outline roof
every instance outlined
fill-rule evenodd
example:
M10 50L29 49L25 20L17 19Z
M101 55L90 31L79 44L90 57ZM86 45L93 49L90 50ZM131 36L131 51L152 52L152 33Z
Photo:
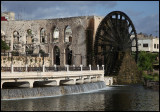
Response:
M1 21L6 21L8 20L4 17L1 17Z

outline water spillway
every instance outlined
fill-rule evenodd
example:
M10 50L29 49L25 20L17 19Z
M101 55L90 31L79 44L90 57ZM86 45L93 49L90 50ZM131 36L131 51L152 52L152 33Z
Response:
M106 87L105 82L101 81L100 82L90 83L83 84L77 85L60 86L51 87L47 87L31 88L14 89L1 89L1 100L12 99L22 99L38 97L56 96L63 95L79 93L88 92L96 90L105 88Z

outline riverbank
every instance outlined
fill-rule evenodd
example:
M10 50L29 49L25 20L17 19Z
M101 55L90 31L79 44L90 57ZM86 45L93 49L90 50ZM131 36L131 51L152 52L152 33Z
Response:
M81 93L86 92L88 92L100 89L106 88L106 86L105 82L101 81L100 82L90 83L83 84L77 85L63 86L47 87L31 88L14 89L1 89L1 100L16 99L23 99L32 98L43 97L52 96L50 97L57 96L71 94Z
M154 90L159 91L159 81L151 81L147 80L145 81L144 82L144 86L147 88L153 89Z

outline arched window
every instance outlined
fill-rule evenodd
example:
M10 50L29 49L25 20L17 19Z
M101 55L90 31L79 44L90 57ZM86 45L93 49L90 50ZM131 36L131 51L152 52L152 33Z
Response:
M64 42L72 42L72 31L70 26L67 26L65 30L65 35Z
M46 43L45 36L46 36L45 32L46 31L42 28L40 32L40 35L41 43Z
M59 42L59 29L56 27L53 32L53 42Z
M54 49L53 54L54 52L54 64L59 65L60 65L60 50L57 45L56 47L55 45Z
M14 31L13 34L13 44L18 44L19 42L19 33L16 31Z
M70 47L71 46L67 46L67 48L65 50L65 58L66 56L65 60L66 58L66 63L67 65L71 65L72 63L72 51Z
M26 44L32 44L34 42L33 37L33 33L31 29L28 29L27 31L26 40Z

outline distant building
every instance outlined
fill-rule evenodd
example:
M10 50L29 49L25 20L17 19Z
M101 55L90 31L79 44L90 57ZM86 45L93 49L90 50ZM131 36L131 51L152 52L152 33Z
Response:
M1 17L1 21L6 21L8 20L4 17Z
M138 50L140 51L155 52L159 52L159 38L155 37L154 37L151 35L148 36L148 35L140 33L141 34L137 34L138 42Z
M2 12L1 15L1 22L3 18L3 22L6 18L9 22L11 20L15 20L15 13L13 12Z

